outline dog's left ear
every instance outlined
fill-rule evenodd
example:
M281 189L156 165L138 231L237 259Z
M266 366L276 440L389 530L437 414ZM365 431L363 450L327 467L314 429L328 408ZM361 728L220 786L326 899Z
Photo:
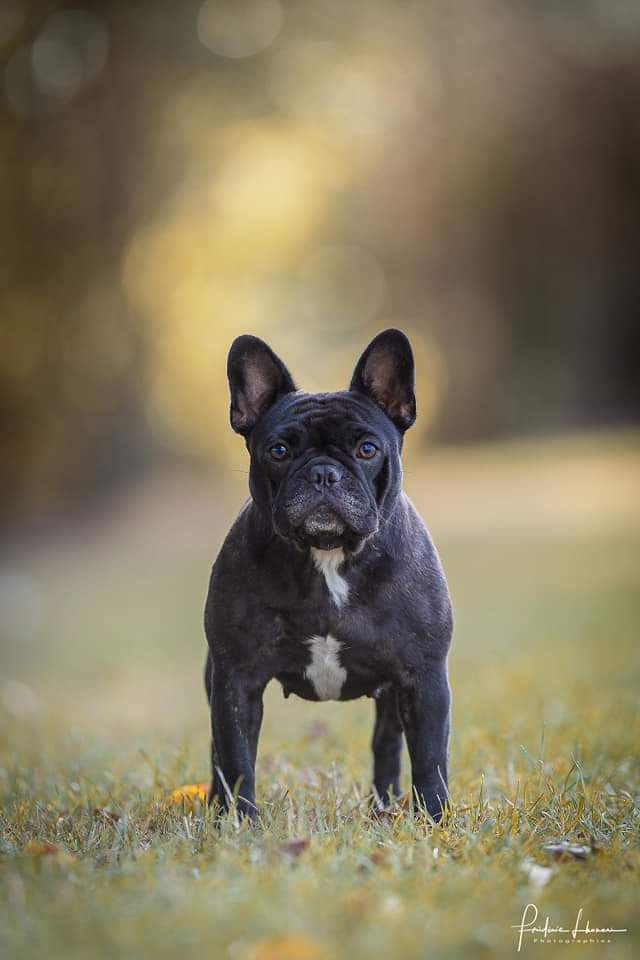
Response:
M237 337L231 346L228 358L227 369L231 399L230 416L232 429L246 438L262 414L280 397L296 389L294 382L285 365L264 341L257 337L249 335Z
M389 329L377 335L365 350L355 368L349 390L367 395L382 408L400 431L404 432L415 422L416 414L414 361L410 342L404 333L396 329Z

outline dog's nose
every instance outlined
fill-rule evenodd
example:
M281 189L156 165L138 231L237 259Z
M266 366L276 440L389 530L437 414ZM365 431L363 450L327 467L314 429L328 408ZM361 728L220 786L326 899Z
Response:
M338 467L333 464L324 463L315 464L308 470L308 480L319 492L336 484L342 479L342 473Z

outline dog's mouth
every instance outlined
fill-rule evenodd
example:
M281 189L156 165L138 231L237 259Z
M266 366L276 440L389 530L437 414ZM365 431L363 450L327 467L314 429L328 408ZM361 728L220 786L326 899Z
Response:
M299 536L310 546L320 549L333 549L342 545L347 528L347 524L339 514L326 504L321 504L306 515L299 530Z
M312 536L321 535L331 535L338 536L343 534L346 529L346 524L336 511L327 505L323 504L311 511L305 518L303 522L302 527L305 533Z
M329 550L340 548L349 553L355 553L359 551L366 540L375 533L378 527L377 515L372 511L357 514L352 503L341 504L328 497L315 498L311 504L294 500L289 508L274 512L274 523L276 531L284 538L303 551L311 547L323 550Z

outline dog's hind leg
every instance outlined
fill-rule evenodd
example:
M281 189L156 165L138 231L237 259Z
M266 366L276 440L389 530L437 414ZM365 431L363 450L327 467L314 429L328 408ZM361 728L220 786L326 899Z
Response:
M423 673L408 687L401 691L399 700L401 717L409 751L412 770L412 786L414 801L426 810L434 820L439 821L446 806L448 798L447 773L450 718L450 694L446 658L426 664Z
M375 696L375 722L372 740L373 760L373 785L377 799L386 806L400 794L400 775L403 732L399 711L397 692L391 688L384 688Z

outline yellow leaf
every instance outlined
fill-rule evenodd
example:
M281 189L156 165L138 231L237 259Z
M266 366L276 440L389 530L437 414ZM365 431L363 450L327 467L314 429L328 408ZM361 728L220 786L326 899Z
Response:
M315 941L302 935L287 935L267 938L257 941L250 946L245 956L247 960L322 960L326 956L322 947Z
M170 796L170 800L176 804L192 804L197 799L202 805L206 804L210 787L208 783L196 783L181 786L173 790Z

